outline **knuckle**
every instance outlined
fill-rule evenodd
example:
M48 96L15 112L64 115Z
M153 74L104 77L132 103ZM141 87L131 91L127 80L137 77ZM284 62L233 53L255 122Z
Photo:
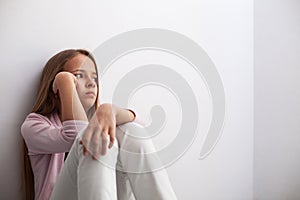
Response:
M89 142L90 141L86 138L82 138L83 145L84 144L88 144Z
M102 142L107 143L108 142L108 138L106 137L102 137Z

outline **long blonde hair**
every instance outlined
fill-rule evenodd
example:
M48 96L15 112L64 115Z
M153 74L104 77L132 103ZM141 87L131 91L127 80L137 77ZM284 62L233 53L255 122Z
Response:
M53 56L46 64L42 72L37 94L37 98L33 107L32 112L47 116L55 112L59 113L59 102L58 98L55 98L55 95L52 90L52 85L56 75L57 74L62 71L64 71L64 67L65 63L77 55L82 54L88 57L92 60L95 65L97 75L98 77L98 72L96 62L92 55L87 50L79 49L69 49L60 52ZM23 146L22 173L23 191L25 200L34 200L34 178L32 169L30 161L28 154L28 150L25 142L23 138ZM98 91L96 101L93 107L88 111L88 115L93 114L97 108L98 102L99 93ZM99 84L97 80L97 87L99 91Z

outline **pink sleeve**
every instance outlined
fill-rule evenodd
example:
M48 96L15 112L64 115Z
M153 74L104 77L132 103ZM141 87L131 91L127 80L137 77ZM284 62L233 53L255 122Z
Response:
M63 126L59 128L53 125L53 123L47 118L41 115L34 113L30 113L27 117L22 125L21 130L22 135L27 145L29 154L46 154L66 152L69 151L79 131L86 127L89 123L87 121L75 120L67 120L62 123Z

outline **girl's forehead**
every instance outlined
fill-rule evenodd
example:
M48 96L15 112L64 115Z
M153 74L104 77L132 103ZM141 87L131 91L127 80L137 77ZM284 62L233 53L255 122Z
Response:
M95 65L93 61L88 57L84 55L80 54L77 55L69 60L70 61L67 61L64 67L64 70L69 71L74 71L78 69L79 69L87 71L96 72Z

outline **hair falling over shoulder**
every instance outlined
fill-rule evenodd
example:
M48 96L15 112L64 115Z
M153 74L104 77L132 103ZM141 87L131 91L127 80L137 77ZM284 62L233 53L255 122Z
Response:
M32 112L47 116L55 112L59 112L59 107L60 103L58 98L56 98L52 90L52 85L56 75L60 72L64 71L64 67L65 63L74 57L79 54L85 55L93 61L95 65L97 74L98 75L97 65L95 60L88 50L80 49L67 49L56 54L48 60L42 72L39 84L37 93L37 97L33 107ZM24 194L24 200L34 200L34 176L28 154L28 149L23 138L22 157L22 178ZM94 108L89 112L92 113L97 109L98 103L98 94ZM97 84L99 89L98 82Z
M24 196L23 195L23 200L34 200L34 178L32 169L28 154L28 150L26 145L24 139L22 139L22 155L23 153L22 159L22 163L21 161L22 167L22 179L23 181L22 188Z

